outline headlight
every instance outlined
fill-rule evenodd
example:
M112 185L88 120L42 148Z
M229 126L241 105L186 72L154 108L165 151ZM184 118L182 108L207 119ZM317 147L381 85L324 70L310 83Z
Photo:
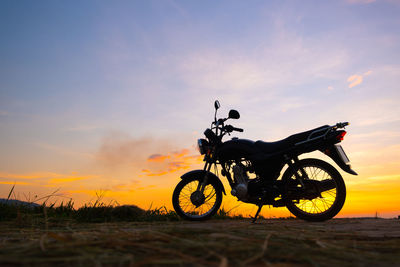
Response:
M207 148L208 150L209 145L208 141L204 139L198 139L197 144L198 151L199 151L201 155L206 154Z

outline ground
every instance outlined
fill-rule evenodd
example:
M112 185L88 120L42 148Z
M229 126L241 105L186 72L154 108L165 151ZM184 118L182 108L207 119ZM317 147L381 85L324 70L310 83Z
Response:
M311 223L295 219L261 219L253 225L249 219L235 220L212 220L205 222L188 222L184 221L147 223L129 222L84 224L80 223L50 223L40 226L19 226L11 222L1 222L0 243L0 266L22 265L27 266L169 266L338 266L400 266L400 220L396 219L335 219L321 223Z

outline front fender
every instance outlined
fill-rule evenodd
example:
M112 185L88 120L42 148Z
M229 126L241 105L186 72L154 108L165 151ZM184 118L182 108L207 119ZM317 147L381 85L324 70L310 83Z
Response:
M202 180L206 174L207 172L208 174L208 181L213 182L226 196L226 193L223 185L220 179L214 174L210 172L208 172L204 170L193 170L182 175L181 178L182 180L191 178L195 177L200 179L198 180Z

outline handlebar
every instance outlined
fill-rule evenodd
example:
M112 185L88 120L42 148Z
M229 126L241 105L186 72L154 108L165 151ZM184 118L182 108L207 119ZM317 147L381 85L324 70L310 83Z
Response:
M336 126L338 128L346 128L344 127L349 125L349 122L340 122L342 123L337 123Z
M238 128L234 127L231 125L227 125L225 126L224 127L225 131L229 133L233 131L243 132L244 130L242 128Z
M234 131L242 132L245 131L241 128L238 128L234 127L233 128Z

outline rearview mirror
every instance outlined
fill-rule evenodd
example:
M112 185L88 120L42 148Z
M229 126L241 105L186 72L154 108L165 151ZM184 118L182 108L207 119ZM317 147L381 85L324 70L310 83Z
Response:
M220 108L220 104L218 100L215 100L214 105L214 106L216 110Z
M236 110L230 110L229 113L228 118L233 119L239 119L240 117L240 115L238 111Z

